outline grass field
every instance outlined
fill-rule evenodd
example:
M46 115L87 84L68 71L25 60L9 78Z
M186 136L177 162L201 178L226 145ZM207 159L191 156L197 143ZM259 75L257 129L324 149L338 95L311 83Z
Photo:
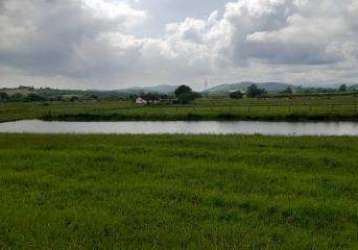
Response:
M334 137L294 137L225 136L140 136L10 135L0 135L0 249L224 249L358 249L358 138Z
M358 120L358 97L354 95L349 96L302 97L286 98L249 99L233 100L227 98L213 99L200 99L191 105L183 106L158 105L156 106L139 106L129 102L112 101L88 102L73 102L29 103L12 103L0 104L0 122L27 119L59 120L76 121L97 121L150 120L234 120L290 120L294 121L299 120L351 120L355 121Z

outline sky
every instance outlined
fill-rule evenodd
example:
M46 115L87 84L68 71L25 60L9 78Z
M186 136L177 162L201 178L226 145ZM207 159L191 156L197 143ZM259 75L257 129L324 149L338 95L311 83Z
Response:
M119 89L137 86L151 86L161 84L187 84L197 89L201 89L206 81L211 85L244 81L277 81L303 85L317 85L335 83L358 83L358 0L174 0L0 0L0 87L14 87L20 85L29 85L39 87L93 89Z

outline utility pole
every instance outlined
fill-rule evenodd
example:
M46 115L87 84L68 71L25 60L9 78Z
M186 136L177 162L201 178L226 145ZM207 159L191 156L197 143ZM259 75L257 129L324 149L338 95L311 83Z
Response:
M204 90L207 90L209 86L209 82L207 77L204 81Z

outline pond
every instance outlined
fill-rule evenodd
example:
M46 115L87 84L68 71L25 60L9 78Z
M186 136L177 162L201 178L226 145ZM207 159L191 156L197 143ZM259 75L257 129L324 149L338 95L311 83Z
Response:
M145 134L237 134L250 135L254 134L269 135L302 136L302 135L319 136L341 136L345 135L350 136L358 136L358 122L274 122L252 121L241 121L233 122L211 121L189 122L182 121L168 122L73 122L51 122L35 120L24 120L14 122L0 123L0 133L27 133L50 134Z

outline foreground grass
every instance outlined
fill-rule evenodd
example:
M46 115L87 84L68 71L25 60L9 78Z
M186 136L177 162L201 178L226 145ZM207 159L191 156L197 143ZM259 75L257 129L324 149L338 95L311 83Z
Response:
M175 106L166 105L144 106L139 106L129 102L102 101L98 102L76 102L72 103L66 102L38 103L14 103L0 104L0 122L28 119L57 120L64 121L127 121L138 120L142 121L149 120L173 121L178 120L285 120L292 121L321 120L338 121L343 120L358 121L358 98L354 95L350 96L314 97L277 98L232 100L230 99L201 99L196 101L193 105Z
M307 137L213 136L100 136L50 135L0 135L0 248L22 248L91 249L95 248L122 249L300 249L349 249L358 248L358 138L332 137L311 138Z

